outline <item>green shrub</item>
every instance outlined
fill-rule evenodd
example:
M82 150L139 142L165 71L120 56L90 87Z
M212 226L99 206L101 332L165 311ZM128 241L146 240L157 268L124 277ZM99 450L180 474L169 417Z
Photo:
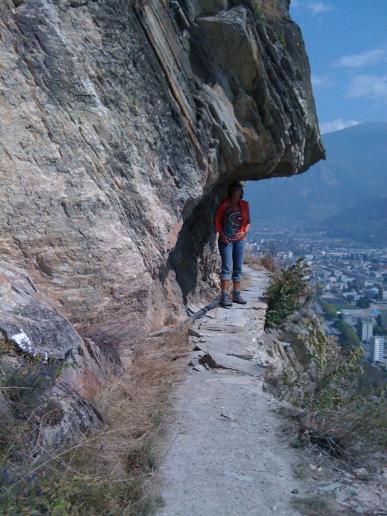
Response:
M281 46L285 49L287 48L286 38L284 33L282 30L278 30L274 32L276 39L280 42Z
M359 346L344 348L338 344L335 338L324 334L318 324L312 320L303 320L308 331L306 343L311 354L314 365L308 372L295 370L291 365L286 368L278 382L277 391L280 397L301 408L303 412L302 425L315 435L331 437L348 449L354 447L366 454L374 449L387 448L387 394L386 379L381 377L377 383L372 380L376 372L364 362L363 349Z
M382 319L380 314L378 314L376 318L376 323L377 323L374 327L374 335L379 335L384 336L382 335L387 335L387 329L384 328L382 323Z
M360 347L361 343L359 337L350 325L344 321L340 320L335 322L335 327L340 331L339 341L341 345L348 348L353 349Z
M254 10L254 12L257 18L260 22L264 22L265 21L265 17L261 6L259 5L255 5Z
M302 297L310 293L311 290L305 277L309 272L309 268L303 258L299 258L296 263L288 268L277 273L269 287L266 293L268 307L266 315L265 328L275 327L282 323L286 317L302 306Z
M356 306L360 308L369 308L370 306L370 302L368 298L366 297L362 297L358 299L356 303Z
M28 514L48 514L58 516L108 514L126 514L130 516L137 516L149 514L158 501L151 497L144 496L142 478L138 473L118 479L103 478L77 471L79 464L73 460L72 468L63 462L59 461L53 461L45 467L41 468L36 474L26 478L22 476L15 482L10 482L3 467L2 475L6 478L0 479L0 514L5 515ZM8 473L11 478L13 473Z
M326 318L332 320L336 318L337 314L337 310L335 305L331 303L323 303L323 308Z

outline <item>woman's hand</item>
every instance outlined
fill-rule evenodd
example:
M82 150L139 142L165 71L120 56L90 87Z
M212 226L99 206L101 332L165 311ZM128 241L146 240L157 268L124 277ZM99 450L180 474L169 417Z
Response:
M221 239L222 242L226 244L228 244L230 241L226 235L225 235L222 231L219 235Z
M237 232L235 236L238 240L240 240L244 238L245 238L246 234L247 234L246 231L242 231L244 230Z

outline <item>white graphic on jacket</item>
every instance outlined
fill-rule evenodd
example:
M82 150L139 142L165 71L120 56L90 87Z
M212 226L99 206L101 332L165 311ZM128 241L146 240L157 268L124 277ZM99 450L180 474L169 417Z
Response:
M243 220L241 212L240 212L239 208L228 207L225 211L223 217L223 232L228 239L232 241L234 240L238 240L238 236L237 238L236 235L240 230L242 225Z

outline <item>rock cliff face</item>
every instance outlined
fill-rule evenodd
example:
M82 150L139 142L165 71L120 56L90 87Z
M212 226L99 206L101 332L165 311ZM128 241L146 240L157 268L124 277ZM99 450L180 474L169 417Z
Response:
M105 372L124 366L136 341L160 326L174 322L184 315L184 302L210 282L214 268L214 240L212 221L215 206L230 179L259 179L303 172L324 156L318 128L310 82L310 70L300 30L289 17L287 0L183 0L179 1L155 0L2 0L0 8L0 130L0 326L3 351L12 349L19 357L12 362L4 351L1 356L11 369L29 354L44 362L70 360L77 366L61 374L65 386L88 400L102 382Z

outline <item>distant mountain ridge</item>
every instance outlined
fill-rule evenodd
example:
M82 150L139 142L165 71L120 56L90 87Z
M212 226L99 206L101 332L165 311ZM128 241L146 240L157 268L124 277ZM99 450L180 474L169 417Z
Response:
M333 237L338 236L375 245L387 245L387 196L380 199L374 199L363 202L354 208L348 208L343 210L338 214L326 220L324 223L328 235Z
M320 229L325 226L330 232L342 237L342 233L351 236L350 223L355 218L364 228L358 228L352 237L363 241L367 234L367 221L372 222L373 230L377 229L378 217L384 229L387 210L387 142L387 122L366 122L338 131L322 135L327 152L327 160L320 162L313 166L305 173L288 178L276 178L255 182L249 182L246 186L246 197L250 201L252 222L258 226L279 224L287 226L301 226ZM387 244L387 230L375 232ZM355 217L358 212L362 217Z

